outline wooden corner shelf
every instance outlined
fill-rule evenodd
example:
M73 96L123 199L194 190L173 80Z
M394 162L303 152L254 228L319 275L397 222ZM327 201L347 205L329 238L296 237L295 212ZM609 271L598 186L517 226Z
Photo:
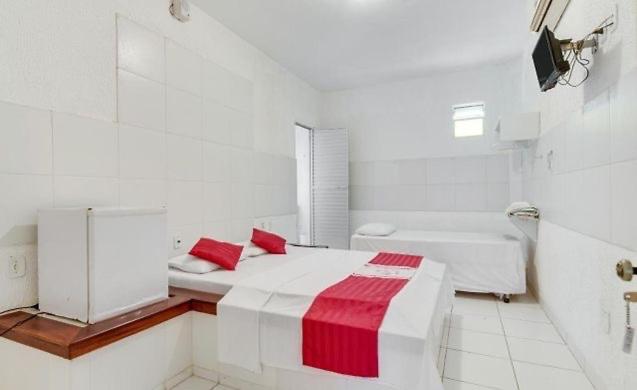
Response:
M7 332L2 337L55 355L70 360L86 354L167 321L190 311L200 312L216 316L217 310L217 304L223 296L218 294L212 294L191 290L171 287L169 291L169 298L154 304L139 309L95 324L91 324L83 327L41 316L35 317ZM0 333L29 318L32 314L22 311L17 311L0 316Z

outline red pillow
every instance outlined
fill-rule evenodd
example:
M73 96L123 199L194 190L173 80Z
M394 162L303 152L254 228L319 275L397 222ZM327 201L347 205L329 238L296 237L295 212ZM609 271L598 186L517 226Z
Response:
M253 228L253 232L251 242L260 247L273 254L286 254L285 243L286 245L286 240L283 238L275 234Z
M225 269L230 270L235 270L236 266L239 261L243 248L242 246L206 238L201 238L190 251L189 254L216 264Z

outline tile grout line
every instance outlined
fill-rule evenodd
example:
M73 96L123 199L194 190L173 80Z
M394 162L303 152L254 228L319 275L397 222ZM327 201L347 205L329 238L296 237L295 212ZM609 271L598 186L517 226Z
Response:
M560 370L568 371L576 373L582 373L584 372L580 369L573 369L565 368L553 365L534 362L533 361L521 360L513 360L514 362L518 362L520 363L533 365L543 367L552 368Z
M507 357L497 356L487 354L482 352L468 351L461 349L458 347L448 347L447 349L458 352L462 352L463 353L477 355L495 359L507 360Z
M51 110L48 111L49 116L49 120L51 135L51 186L52 184L51 192L52 200L51 198L52 207L56 207L56 184L55 161L55 141L54 120L53 118L54 112Z
M447 359L448 353L447 355L448 350L447 345L448 347L448 340L449 338L452 325L453 317L453 313L454 309L452 304L451 312L450 310L449 317L449 324L446 330L447 332L447 339L445 340L444 351L443 365L441 375L442 376L444 382L444 376L446 368Z
M472 382L465 381L451 378L444 378L455 382L462 383L464 383L476 386L487 389L497 390L501 390L502 389L498 388L491 386L487 386L485 385Z
M502 328L503 333L508 355L509 357L509 362L513 372L514 378L516 384L516 388L519 390L520 389L519 380L518 381L516 370L514 365L506 332L502 318L499 305L498 305L496 301L496 307L498 312L500 324Z

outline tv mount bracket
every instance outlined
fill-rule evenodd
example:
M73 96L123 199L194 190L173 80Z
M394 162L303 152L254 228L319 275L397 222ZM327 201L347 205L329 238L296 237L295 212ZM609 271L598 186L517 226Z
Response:
M582 40L574 41L571 39L560 40L560 45L563 52L573 51L574 53L579 55L583 50L587 48L591 48L592 52L595 53L597 52L599 46L597 36L604 34L606 28L612 25L614 23L610 23L603 26L599 27L594 30L583 39ZM588 38L592 36L592 38Z
M560 45L563 52L573 51L577 54L581 53L585 48L591 48L592 52L596 53L598 49L598 41L596 38L592 38L592 39L573 41L570 39L560 40Z

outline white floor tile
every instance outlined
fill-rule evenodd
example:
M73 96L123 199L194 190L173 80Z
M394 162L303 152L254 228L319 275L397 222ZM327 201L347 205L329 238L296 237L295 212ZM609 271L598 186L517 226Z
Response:
M236 390L234 389L223 385L219 385L215 387L214 386L214 390Z
M560 344L550 343L534 340L530 340L514 338L509 338L508 340L511 356L514 361L519 361L533 363L578 371L582 370L579 365L566 345Z
M443 384L445 390L493 390L493 388L485 387L465 382L458 381L445 378Z
M507 318L520 320L550 323L549 319L544 312L539 304L506 304L498 306L502 318Z
M594 389L586 377L584 373L550 367L542 366L526 363L514 362L515 369L518 381L520 386L520 390L559 390L574 389L581 390L592 390Z
M179 384L171 390L210 390L214 388L219 388L215 387L216 383L209 381L205 379L194 376L192 376Z
M504 390L515 389L516 385L512 367L509 360L453 350L448 350L444 376L447 378L470 383Z
M463 297L456 297L453 307L453 312L456 314L468 314L490 316L498 317L498 310L496 302L493 300L488 300L461 296Z
M452 314L451 328L455 328L495 334L504 334L499 317L493 317L480 315L462 314Z
M504 325L505 332L507 336L529 339L551 342L558 343L563 343L563 340L553 326L554 325L549 324L525 321L503 318L502 321Z
M448 348L469 352L487 355L495 357L505 358L509 358L505 337L502 335L491 334L453 328L450 332L447 344Z

